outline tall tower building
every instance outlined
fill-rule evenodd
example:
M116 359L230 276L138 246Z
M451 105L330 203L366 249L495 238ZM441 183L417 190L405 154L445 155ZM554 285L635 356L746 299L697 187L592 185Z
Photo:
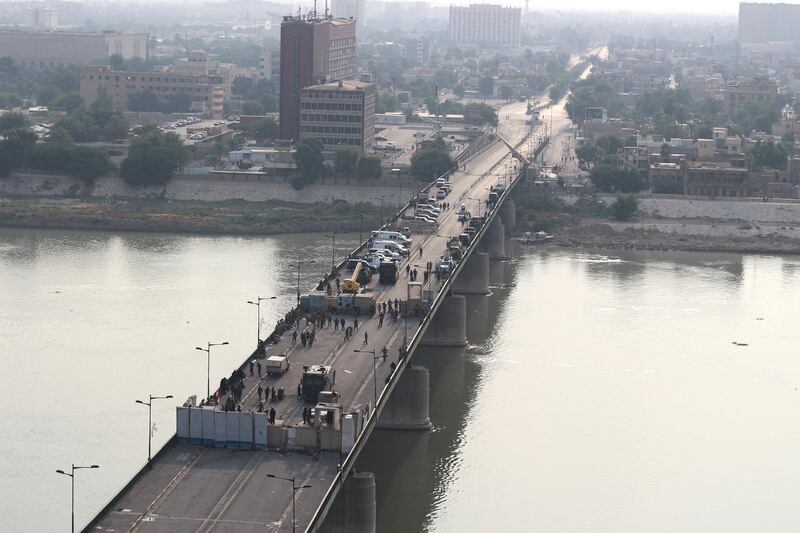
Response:
M315 84L355 78L357 72L356 55L355 22L351 19L309 16L286 16L281 25L280 71L280 138L297 140L299 136L300 104L302 89Z
M352 18L356 20L357 27L359 30L364 27L366 20L366 0L332 0L331 5L331 13L334 17L345 18Z
M449 29L450 39L458 44L480 44L519 47L520 43L521 31L521 9L489 4L474 4L467 6L450 6L449 21Z

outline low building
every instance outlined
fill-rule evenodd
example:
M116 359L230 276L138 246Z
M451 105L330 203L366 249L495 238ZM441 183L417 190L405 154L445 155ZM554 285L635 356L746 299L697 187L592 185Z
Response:
M686 171L686 163L662 162L657 162L650 165L648 176L652 191L656 193L673 194L684 194L684 183Z
M191 100L191 112L204 114L214 118L221 118L224 114L224 98L225 92L223 83L219 76L183 74L168 70L164 71L137 72L129 71L114 71L108 67L92 66L82 69L80 79L80 94L87 106L95 102L101 92L105 92L111 99L115 108L122 111L127 110L129 96L140 93L152 93L160 102L169 102L171 98L185 93Z
M777 86L776 82L764 76L757 76L748 81L730 82L726 88L726 96L728 112L730 115L734 115L745 108L747 104L753 102L775 104L777 101Z
M406 114L399 112L388 112L384 113L375 113L375 124L383 126L384 125L402 125L406 124Z
M707 162L689 162L687 165L684 190L684 194L691 195L714 197L744 197L749 195L749 171L743 167L734 167L727 163Z
M318 138L327 149L340 145L357 146L366 151L372 149L375 126L375 115L376 93L375 84L352 80L341 81L307 87L302 90L300 108L300 138Z

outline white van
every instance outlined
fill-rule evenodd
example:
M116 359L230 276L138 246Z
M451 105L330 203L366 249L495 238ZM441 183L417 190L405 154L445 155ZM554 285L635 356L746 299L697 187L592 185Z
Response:
M398 253L392 250L380 247L379 248L373 247L367 252L370 254L379 255L384 257L390 260L398 261L402 260L402 256Z
M390 250L403 256L407 256L410 253L407 248L398 243L394 241L381 240L377 240L372 243L372 247L379 249Z
M372 231L372 240L388 240L397 242L402 245L406 247L411 246L411 240L399 232L389 231Z
M266 372L268 376L282 375L289 370L289 363L288 358L284 355L274 355L267 358L265 361Z

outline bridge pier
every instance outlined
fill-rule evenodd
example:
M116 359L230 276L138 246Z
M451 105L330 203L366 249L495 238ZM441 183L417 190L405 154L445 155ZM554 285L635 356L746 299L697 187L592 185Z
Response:
M382 429L407 430L426 430L432 427L429 415L429 370L423 366L408 365L378 419L377 428Z
M452 295L444 298L421 342L422 345L433 346L464 347L468 345L466 337L466 298L462 295Z
M486 231L481 242L481 251L486 252L492 260L498 260L506 258L505 249L505 229L502 221L499 216L495 218Z
M490 295L489 282L489 255L486 253L473 253L469 258L454 282L452 290L453 294L468 295Z
M469 295L467 298L467 336L469 343L478 344L484 341L488 336L491 330L492 323L489 316L489 303L492 295Z
M344 531L351 533L376 533L376 487L374 474L370 472L354 472L346 479L343 492L344 504L345 508L344 513L345 518Z
M512 198L508 198L503 204L500 212L500 216L505 227L505 228L512 232L516 227L516 208Z

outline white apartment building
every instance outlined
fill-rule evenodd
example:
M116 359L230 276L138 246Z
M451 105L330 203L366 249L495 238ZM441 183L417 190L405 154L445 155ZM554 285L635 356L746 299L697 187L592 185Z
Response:
M475 4L468 6L450 6L449 25L449 33L451 40L459 44L475 44L494 45L518 47L520 43L521 25L521 9L488 4Z

